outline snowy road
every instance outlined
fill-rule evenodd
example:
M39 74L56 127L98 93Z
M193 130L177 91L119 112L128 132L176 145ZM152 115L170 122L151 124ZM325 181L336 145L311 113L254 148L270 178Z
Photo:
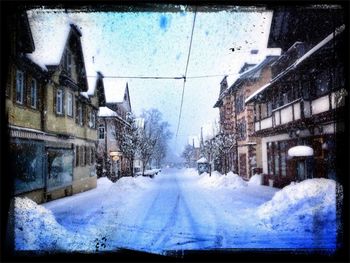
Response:
M198 176L194 170L188 169L165 169L153 179L144 177L130 178L123 178L114 184L106 179L100 179L97 189L44 204L44 207L52 211L58 223L68 230L79 235L79 242L84 243L83 250L115 250L119 248L126 248L164 254L168 251L194 249L251 248L301 248L334 247L335 237L326 233L315 233L296 230L288 231L282 231L264 227L257 217L256 211L261 205L270 200L278 190L270 187L250 184L241 181L228 187L208 187L208 177ZM217 179L212 176L213 182Z

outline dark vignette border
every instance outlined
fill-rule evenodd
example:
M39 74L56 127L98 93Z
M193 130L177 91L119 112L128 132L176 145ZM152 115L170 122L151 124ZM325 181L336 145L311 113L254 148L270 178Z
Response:
M162 256L136 251L124 249L116 252L93 254L76 253L72 254L62 253L48 253L44 252L36 253L30 252L14 253L12 245L8 238L12 231L7 224L8 212L10 208L11 195L13 187L13 181L7 167L10 158L8 148L9 136L7 128L7 118L5 110L5 88L9 62L10 41L7 37L12 15L27 9L44 6L48 8L69 8L94 11L109 11L117 9L121 11L145 11L174 12L178 10L172 6L181 4L190 5L198 5L201 11L215 11L224 9L229 5L273 7L279 5L284 6L337 4L342 5L345 11L346 31L346 47L349 47L349 1L330 0L306 1L300 0L288 1L246 0L226 1L220 0L196 1L192 0L184 1L167 1L163 0L155 2L138 0L114 1L110 0L56 1L8 1L0 1L1 15L1 62L0 117L1 123L0 136L1 142L0 146L1 152L0 158L1 172L0 180L1 212L1 237L0 250L1 260L5 262L33 261L38 262L49 261L60 262L80 261L84 262L97 261L116 262L133 261L150 261L154 262L171 261L183 261L187 262L198 261L224 261L247 262L346 262L350 262L349 241L349 169L350 164L349 157L349 126L350 120L349 113L349 83L349 63L345 63L346 67L346 85L348 92L345 109L341 114L345 123L345 129L344 136L337 137L337 152L336 161L337 173L342 175L340 181L344 188L343 194L344 198L342 213L342 229L340 229L340 238L338 242L343 246L334 253L330 255L320 251L311 253L307 251L265 250L254 250L232 249L204 251L169 252L167 256ZM349 48L343 50L345 60L349 61Z

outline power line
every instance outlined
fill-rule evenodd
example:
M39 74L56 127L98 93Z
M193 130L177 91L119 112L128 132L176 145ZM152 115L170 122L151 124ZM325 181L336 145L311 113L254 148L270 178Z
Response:
M185 76L176 76L172 77L168 76L104 76L104 78L115 78L124 79L122 78L131 79L164 79L177 80L181 80L185 79ZM229 76L240 75L238 74L217 74L215 75L210 75L192 76L186 76L186 79L190 79L205 78L220 77ZM89 78L96 78L96 76L86 76Z
M105 76L102 78L119 78L136 79L173 79L177 80L180 79L184 79L184 76L178 77L156 76ZM86 77L94 78L97 76L88 76Z
M193 35L195 24L197 12L197 6L195 7L193 23L192 28L190 42L188 54L186 65L185 73L184 78L182 93L180 108L179 115L177 130L176 135L176 140L177 138L180 125L181 118L183 105L184 92L186 83L186 79L189 62L191 51L192 45Z

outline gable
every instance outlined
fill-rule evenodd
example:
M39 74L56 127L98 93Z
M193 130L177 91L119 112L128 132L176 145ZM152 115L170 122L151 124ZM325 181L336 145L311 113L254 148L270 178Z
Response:
M68 35L67 41L66 41L63 53L60 59L61 76L70 78L70 81L72 81L79 87L74 87L81 91L88 92L88 84L86 74L84 59L80 37L82 36L79 30L76 25L70 23L70 31Z

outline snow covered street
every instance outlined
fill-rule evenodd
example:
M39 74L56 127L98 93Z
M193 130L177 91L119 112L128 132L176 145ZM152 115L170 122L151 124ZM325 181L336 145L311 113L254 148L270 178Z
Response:
M207 174L199 175L192 169L165 169L152 179L147 177L125 177L114 183L105 178L99 179L97 189L44 204L42 209L52 211L53 216L51 220L57 222L48 222L37 225L17 218L16 237L16 249L34 249L95 251L114 250L125 248L162 254L168 251L194 249L251 248L313 249L317 248L336 249L335 217L334 210L322 206L321 213L317 212L315 206L311 208L305 203L294 204L304 208L297 210L288 205L288 199L293 205L292 198L285 198L285 206L279 217L280 222L274 222L275 218L268 218L265 213L275 215L271 209L278 211L278 205L271 202L278 189L243 181L240 177L231 173L225 176L213 171L211 178ZM309 220L307 214L308 209L318 216L318 229L310 229L314 216ZM313 191L309 182L310 198L321 205ZM46 232L52 232L52 235L45 233L44 242L41 225L46 224ZM317 190L331 180L319 181L315 179L319 183ZM32 238L28 238L29 231L38 232ZM295 209L298 217L293 217L293 213L289 209ZM327 218L319 218L326 214ZM65 239L60 243L59 238ZM330 224L323 225L324 221ZM36 214L38 209L33 209Z

